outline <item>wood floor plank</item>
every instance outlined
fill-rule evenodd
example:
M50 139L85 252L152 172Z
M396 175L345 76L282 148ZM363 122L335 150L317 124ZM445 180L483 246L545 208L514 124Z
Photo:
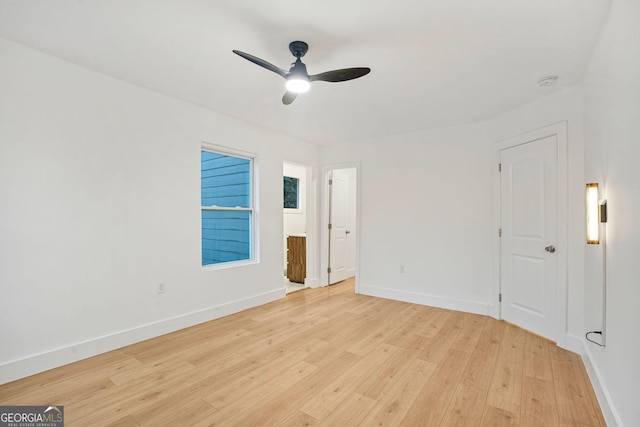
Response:
M488 317L354 294L353 279L329 287L300 291L281 300L149 340L7 384L0 385L0 405L65 405L65 425L71 427L93 425L132 426L180 425L189 426L372 426L502 426L515 425L606 426L580 357L522 329Z
M553 371L549 347L556 344L535 334L525 334L523 378L520 425L524 427L545 426L552 426L559 425L559 419L556 401L556 395L553 382Z
M397 426L399 425L436 369L436 364L418 359L413 359L405 371L391 384L386 393L379 398L377 405L373 408L368 416L363 420L362 425Z
M267 383L275 378L285 376L290 368L292 360L301 360L305 352L297 351L298 352L289 353L270 362L261 366L260 369L253 369L245 375L239 376L236 379L225 384L218 382L215 391L203 399L216 408L220 409L246 397L246 389L253 389L258 385Z
M586 383L582 372L584 368L580 359L577 355L563 351L556 347L550 348L554 379L554 383L558 408L558 414L561 422L566 423L572 422L595 426L600 425L600 418L597 414L597 408L594 408L591 396L593 389Z
M439 364L447 354L449 350L458 337L464 320L463 316L452 315L447 316L447 321L443 324L435 335L431 338L430 342L418 357L424 360Z
M553 382L549 380L532 377L525 375L523 379L523 384L521 408L520 423L520 427L555 426L560 424L558 414L555 403L556 397Z
M324 340L330 344L309 355L305 360L318 366L322 366L332 359L332 355L336 353L336 348L345 349L354 344L363 335L370 329L371 319L363 317L362 318L356 317L349 323L349 327L345 327L345 323L333 322L330 328L325 328L316 333L318 338Z
M113 422L125 415L130 414L132 408L142 408L172 394L172 390L185 381L190 381L198 375L196 368L192 365L185 361L179 361L163 370L154 373L121 387L108 389L107 393L96 393L92 398L73 402L65 405L65 420L80 425L90 425L97 419L104 423Z
M175 364L175 360L171 358L158 362L142 364L133 369L113 375L108 377L110 381L119 386L125 385L130 382L139 381L143 378L153 374L153 373L169 369Z
M365 378L355 390L360 394L367 396L374 399L379 399L382 395L386 394L398 377L400 377L416 358L417 355L421 348L417 346L414 350L401 348L396 350L393 356L377 367L377 369L370 370L371 373Z
M274 348L250 358L236 358L234 363L224 365L223 369L217 369L206 366L200 368L205 372L211 371L211 374L206 373L195 383L181 387L180 393L187 395L206 397L212 400L223 391L227 401L234 396L239 396L246 393L246 389L238 386L242 384L251 384L275 376L278 371L293 364L307 355L314 352L318 349L326 346L327 342L312 338L303 343L287 348ZM227 392L233 390L232 394Z
M591 402L592 406L594 409L598 423L597 425L601 427L607 427L607 424L605 420L599 404L598 399L592 386L590 381L589 376L583 362L581 361L579 370L582 374L583 380L586 388L585 392L589 395Z
M361 395L357 393L352 393L340 405L317 425L324 427L347 426L354 426L363 425L362 422L364 418L368 415L377 403L377 401Z
M174 395L147 406L138 411L132 413L132 418L136 420L140 426L177 425L187 426L193 425L216 412L218 410L200 399L192 397L188 395L176 396Z
M372 372L378 371L385 362L395 355L398 348L383 343L360 360L350 368L321 390L301 406L301 410L319 420L323 420L337 408L349 395L354 394L354 391L357 386L370 378Z
M307 377L305 381L296 383L293 387L286 388L276 395L271 397L268 402L238 420L238 425L247 426L266 426L276 424L280 413L287 412L298 407L311 396L315 395L318 391L322 389L346 370L362 358L349 352L344 352L335 357L333 357L331 361L311 375Z
M64 406L64 402L79 401L91 398L96 395L101 395L105 393L115 392L117 388L109 379L103 377L91 382L84 381L77 383L72 380L65 382L56 382L56 386L50 386L45 383L40 385L35 385L27 389L21 389L19 393L13 394L10 392L0 397L0 405L30 405L34 402L42 402L43 405ZM0 389L11 389L8 387L0 386Z
M477 387L487 391L489 390L494 373L495 366L499 352L504 332L504 323L496 321L493 319L487 319L481 332L478 342L474 348L469 361L462 376L461 382L467 386Z
M550 346L555 344L546 339L534 334L525 334L524 351L524 375L535 378L551 381L553 380L553 372L551 363Z
M460 313L464 316L460 316L462 320L460 324L460 330L457 336L451 345L451 348L463 351L472 352L480 339L480 336L488 317L469 313Z
M402 421L402 426L438 426L443 418L451 400L454 395L461 378L463 369L466 365L470 356L469 353L451 349L437 366L434 372L411 407L409 411Z
M507 427L518 426L518 416L515 414L503 409L495 407L491 405L486 405L484 411L482 419L480 425L483 427Z
M139 427L141 426L132 416L128 415L107 424L102 424L106 427Z
M359 315L367 312L376 307L382 303L379 299L362 298L358 298L353 300L349 307L344 311L349 313Z
M492 318L487 318L479 340L474 350L479 350L490 354L494 348L499 347L503 340L506 323Z
M465 385L461 382L457 387L453 397L446 411L441 423L442 426L470 427L479 425L481 421L486 399L486 391L477 387Z
M353 353L361 355L366 355L380 344L394 335L398 329L408 321L410 317L415 311L411 304L402 303L390 310L383 320L376 325L370 328L368 333L362 339L350 346L347 350Z
M448 310L437 308L432 308L430 315L428 319L424 324L422 328L416 332L420 335L423 335L427 337L432 338L436 336L440 332L441 328L445 325L451 316L452 312Z
M412 344L416 336L419 336L418 333L429 319L434 309L430 307L414 305L415 310L403 325L395 331L393 335L385 338L384 342L397 347L405 347Z
M64 396L68 390L75 387L80 388L98 388L110 386L105 380L112 375L133 370L144 365L134 357L123 356L122 353L110 352L93 358L80 361L30 377L12 382L10 395L5 392L5 387L0 386L0 401L15 405L24 405L31 401L40 401L44 399L56 399Z
M499 354L496 362L487 400L488 405L504 410L512 414L519 414L520 410L524 364L524 339L525 331L513 325L506 325L505 334L501 345Z
M253 319L248 318L246 314L238 313L223 318L201 324L188 328L190 334L183 334L183 330L174 332L121 349L124 352L129 355L134 355L134 357L144 363L150 363L157 360L158 358L163 359L169 357L180 357L186 348L191 348L194 343L212 342L215 346L221 344L216 338L221 335L237 330L246 330L252 325L257 324Z
M284 372L281 377L272 379L263 383L253 382L243 389L248 391L240 397L230 401L225 401L223 407L203 420L206 423L216 425L224 424L233 425L250 425L240 421L247 413L251 413L251 408L264 405L271 401L279 392L282 389L289 389L310 376L319 369L313 365L303 361L299 361ZM218 401L218 395L211 398L205 396L204 400L214 406Z
M318 420L301 411L297 410L293 410L288 414L285 413L275 426L278 427L314 427L319 425Z

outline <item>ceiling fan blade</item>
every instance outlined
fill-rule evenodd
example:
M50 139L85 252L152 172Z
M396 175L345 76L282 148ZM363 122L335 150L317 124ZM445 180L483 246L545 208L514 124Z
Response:
M365 67L360 67L356 68L352 68L335 70L322 73L310 76L310 81L319 81L336 82L340 82L350 80L361 77L369 73L372 69Z
M234 53L268 70L280 75L285 78L288 73L287 71L280 68L266 61L254 56L237 50L233 50Z
M289 105L296 99L297 95L297 93L289 91L287 91L284 95L282 99L283 104L288 105Z

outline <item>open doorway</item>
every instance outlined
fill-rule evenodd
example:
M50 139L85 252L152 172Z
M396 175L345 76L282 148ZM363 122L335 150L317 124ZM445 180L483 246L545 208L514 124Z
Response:
M358 170L354 167L329 169L327 175L327 234L326 243L327 249L326 253L327 267L327 284L331 285L355 277L357 268L357 186Z
M284 162L283 167L283 205L284 283L287 293L298 291L306 287L307 269L307 217L308 213L307 204L307 181L311 170L307 166Z

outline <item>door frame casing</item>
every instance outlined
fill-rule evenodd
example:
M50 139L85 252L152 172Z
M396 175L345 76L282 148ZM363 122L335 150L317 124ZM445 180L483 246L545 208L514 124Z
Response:
M493 185L493 223L494 227L493 260L492 270L494 278L491 293L491 301L489 305L489 315L497 319L502 319L501 305L499 298L502 289L501 270L501 253L502 247L499 232L502 223L501 212L501 173L498 168L503 150L551 136L556 136L557 167L557 241L555 245L557 250L556 293L556 303L555 323L552 337L548 337L556 342L558 346L565 348L566 344L568 308L567 304L568 288L568 156L567 122L563 121L521 134L498 142L493 145L494 174Z
M351 162L349 163L330 164L322 167L321 200L320 207L321 211L320 250L320 286L327 286L328 280L328 276L327 269L329 264L328 255L328 247L329 235L328 231L329 217L329 193L328 178L330 171L342 169L356 169L356 198L355 202L356 208L356 216L355 233L356 237L355 248L355 292L359 294L360 279L360 227L361 223L360 219L361 181L361 166L359 162Z

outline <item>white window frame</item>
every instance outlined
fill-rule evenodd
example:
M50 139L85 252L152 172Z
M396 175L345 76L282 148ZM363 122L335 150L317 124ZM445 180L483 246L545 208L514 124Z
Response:
M258 165L257 154L207 142L201 142L200 151L207 151L212 153L244 159L250 161L250 180L249 189L250 193L249 200L250 208L236 207L214 207L202 206L201 193L202 189L200 180L200 192L199 196L200 202L200 263L203 270L216 270L241 266L255 264L259 262L258 250L259 246L258 241L258 228L257 189L257 182L256 177L258 169ZM209 211L251 211L250 234L250 258L241 260L202 265L202 212L206 210ZM199 159L201 155L199 151Z

